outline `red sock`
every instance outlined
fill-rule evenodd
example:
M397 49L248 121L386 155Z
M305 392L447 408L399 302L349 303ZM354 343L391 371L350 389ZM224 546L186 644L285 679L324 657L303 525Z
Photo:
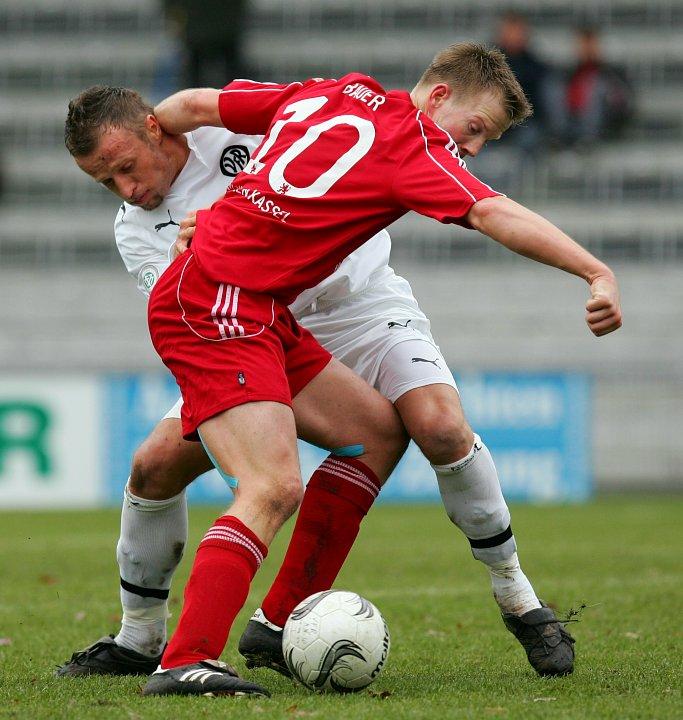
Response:
M282 627L297 604L313 593L330 588L343 564L357 536L361 522L379 493L380 483L372 470L359 460L331 455L321 465L312 476L307 486L289 546L281 568L262 605L262 610L268 620Z
M165 669L191 664L207 659L218 659L225 646L232 623L246 600L251 580L267 553L267 547L240 520L232 516L223 516L218 518L200 543L184 595L184 603L177 628L163 655L161 666Z

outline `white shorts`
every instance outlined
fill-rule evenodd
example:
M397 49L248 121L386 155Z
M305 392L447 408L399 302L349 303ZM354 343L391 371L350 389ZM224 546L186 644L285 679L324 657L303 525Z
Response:
M162 419L181 419L181 410L183 401L181 396L176 402L172 408L164 415Z
M393 403L409 390L437 383L446 384L457 390L454 378L430 332L430 322L420 309L408 282L387 266L375 272L367 288L344 299L337 299L326 304L324 297L313 303L308 312L299 313L297 319L305 327L310 330L319 342L339 360L353 370Z
M408 282L387 266L374 273L368 286L356 294L326 303L323 296L297 314L297 321L313 333L320 344L393 403L409 390L434 384L446 384L457 390L455 380L430 332L430 322L420 309ZM181 398L163 418L180 418Z

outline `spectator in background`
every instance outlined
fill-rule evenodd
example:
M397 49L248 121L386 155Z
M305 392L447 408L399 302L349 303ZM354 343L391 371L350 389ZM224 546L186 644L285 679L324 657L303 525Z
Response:
M504 14L501 19L495 44L503 51L508 62L534 109L534 115L523 124L510 131L507 140L515 144L527 153L537 152L546 135L548 94L552 74L550 69L530 48L530 27L527 18L518 12L511 11Z
M243 59L242 42L245 32L245 23L248 0L166 0L166 8L167 16L177 22L185 48L185 87L222 87L233 79L246 77Z
M577 62L568 79L564 101L563 142L579 147L590 146L599 140L618 137L632 118L634 102L632 88L622 73L603 59L599 35L595 28L583 27L576 31L576 44Z

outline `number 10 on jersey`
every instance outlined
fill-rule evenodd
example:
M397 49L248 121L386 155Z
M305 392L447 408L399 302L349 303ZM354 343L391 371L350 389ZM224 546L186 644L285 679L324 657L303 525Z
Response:
M268 175L269 184L275 192L286 183L289 188L287 195L300 198L314 198L321 197L365 156L372 146L375 138L375 127L369 120L350 114L345 114L332 117L320 123L309 125L301 137L291 143L287 149L275 160ZM334 163L307 186L299 187L286 180L284 176L288 165L316 142L322 134L340 125L352 126L358 131L358 137L354 145L336 159ZM265 166L263 159L275 143L284 127L290 123L303 122L320 110L328 101L327 97L320 96L297 101L287 106L284 110L286 117L274 123L255 157L250 162L245 171L251 174L258 174ZM328 165L332 158L326 157L323 162Z

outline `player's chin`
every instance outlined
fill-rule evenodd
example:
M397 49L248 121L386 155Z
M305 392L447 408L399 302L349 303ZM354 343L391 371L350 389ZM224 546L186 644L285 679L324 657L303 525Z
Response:
M163 197L160 195L153 195L150 199L140 206L143 210L150 211L156 209L163 201Z

